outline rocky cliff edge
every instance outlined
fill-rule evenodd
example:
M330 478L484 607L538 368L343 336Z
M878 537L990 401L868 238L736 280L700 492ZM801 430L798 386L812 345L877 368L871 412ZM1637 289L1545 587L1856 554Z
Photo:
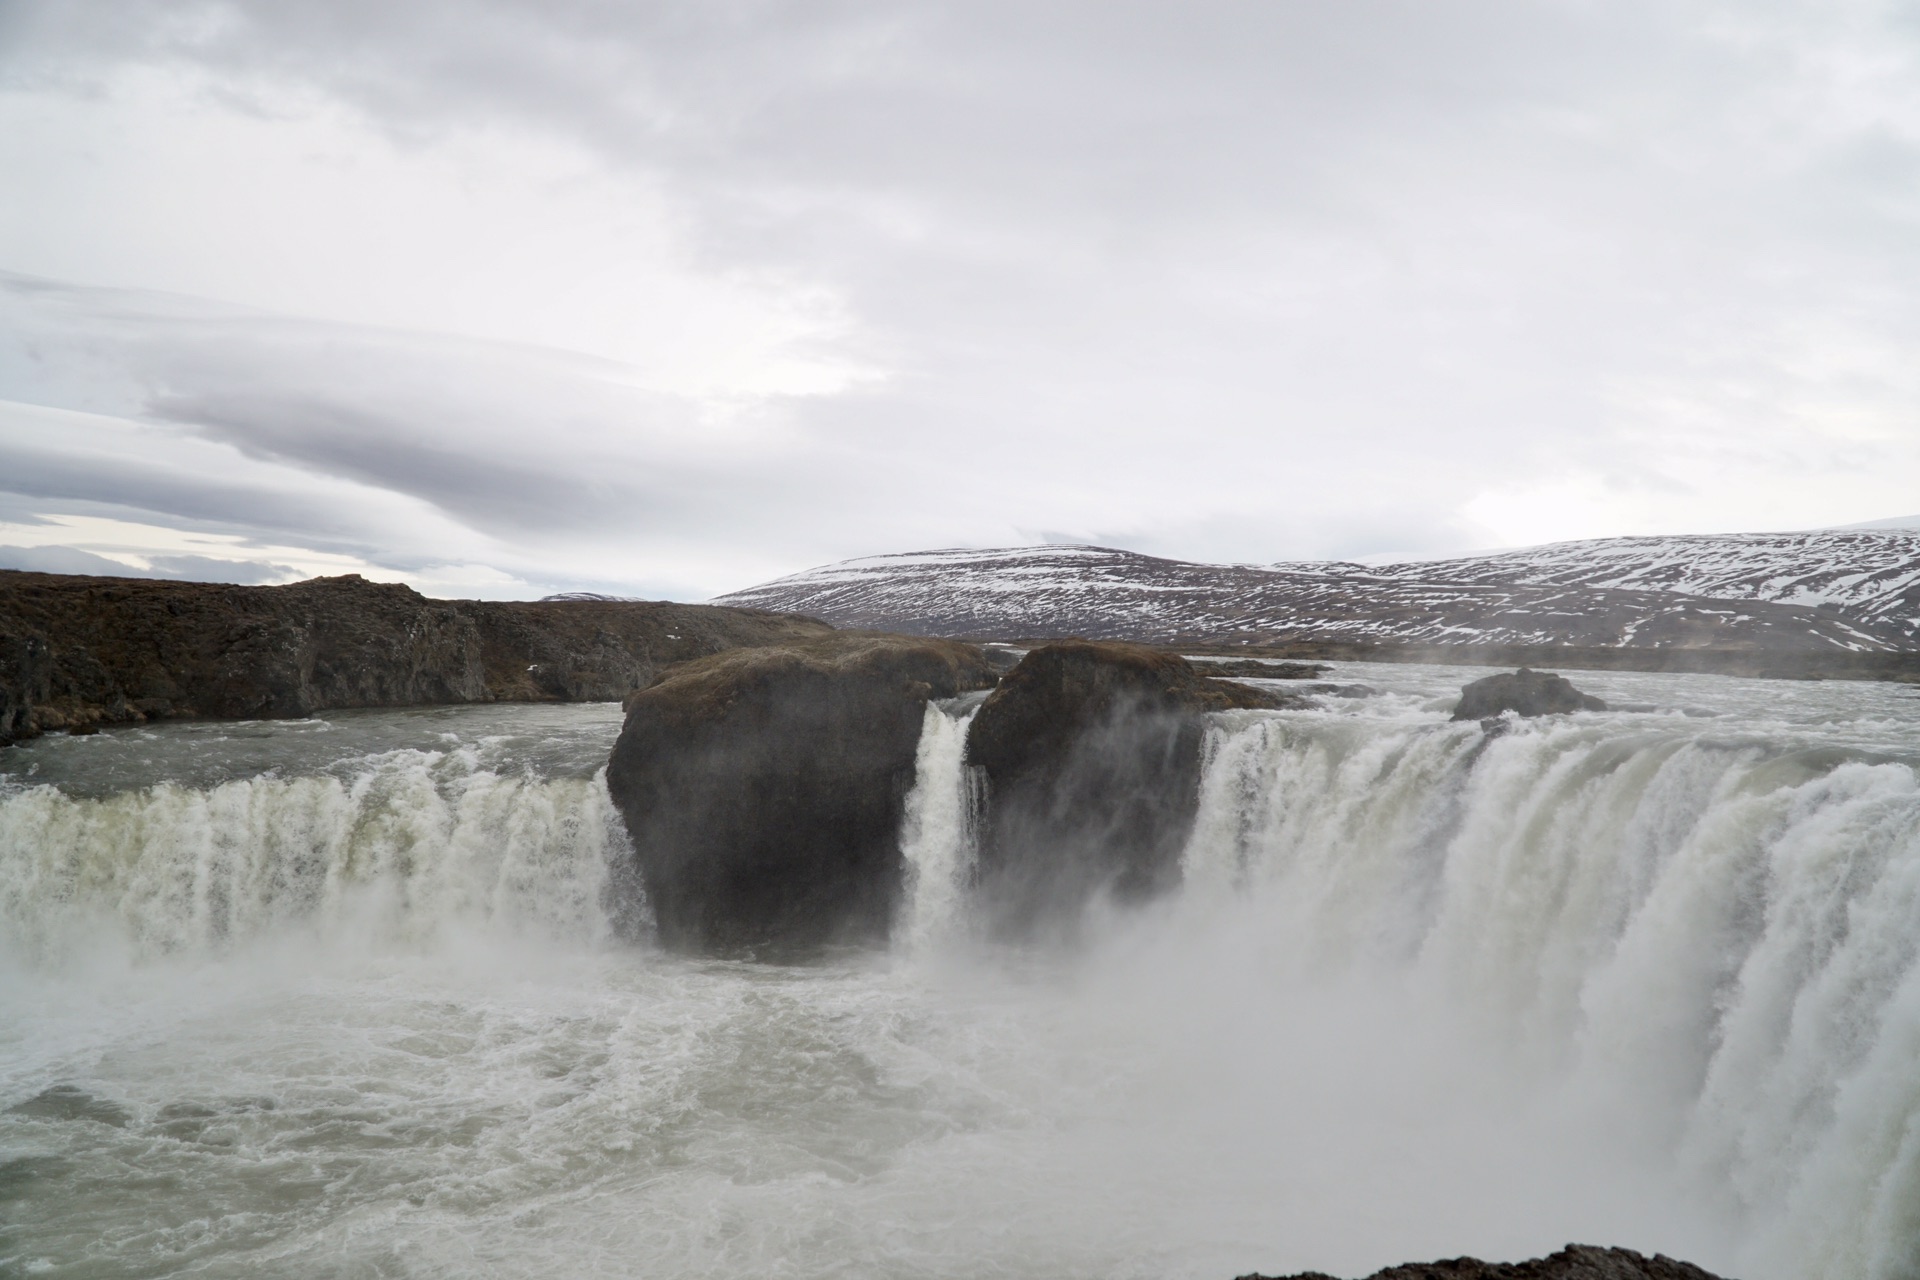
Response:
M77 731L171 717L267 718L304 716L326 709L499 701L618 700L671 664L737 647L792 641L831 633L832 627L811 619L761 610L655 602L572 601L496 602L431 600L403 585L373 583L354 574L262 587L0 571L0 744L52 730Z

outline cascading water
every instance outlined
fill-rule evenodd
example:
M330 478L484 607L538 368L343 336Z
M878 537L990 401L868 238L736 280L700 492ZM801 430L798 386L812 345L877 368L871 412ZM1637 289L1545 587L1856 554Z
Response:
M963 927L966 888L973 861L980 788L975 772L964 763L966 734L982 699L976 695L927 705L916 757L916 785L907 798L900 847L907 867L906 906L896 927L897 946L916 953L953 936Z
M1478 672L1351 667L1381 695L1307 711L1216 716L1182 890L1166 901L1100 921L1072 950L1006 949L969 930L966 895L978 794L963 759L970 703L928 708L901 840L909 876L892 952L790 967L685 960L614 942L601 897L624 848L597 771L619 722L613 708L472 709L254 727L181 727L36 743L0 770L0 1275L958 1275L1204 1277L1313 1268L1351 1275L1416 1256L1537 1254L1574 1238L1674 1253L1747 1280L1899 1280L1920 1274L1920 702L1899 689L1615 675L1579 681L1629 711L1516 724L1499 736L1444 720L1450 691Z
M474 922L597 941L606 933L601 897L607 875L607 850L619 823L601 779L541 779L497 774L481 766L471 751L433 752L402 750L358 762L345 776L257 777L197 788L165 784L105 797L73 797L44 785L0 797L0 944L21 959L49 963L65 952L119 945L135 960L184 951L211 951L296 930L355 942L426 942L442 927Z
M1912 762L1827 746L1720 735L1672 717L1583 717L1524 724L1489 740L1476 725L1384 725L1347 718L1235 715L1216 723L1187 872L1194 893L1246 893L1297 946L1296 965L1354 964L1402 968L1422 993L1589 1094L1611 1094L1620 1117L1668 1137L1673 1156L1702 1186L1722 1189L1738 1206L1751 1238L1750 1265L1781 1276L1895 1277L1920 1275L1920 788Z

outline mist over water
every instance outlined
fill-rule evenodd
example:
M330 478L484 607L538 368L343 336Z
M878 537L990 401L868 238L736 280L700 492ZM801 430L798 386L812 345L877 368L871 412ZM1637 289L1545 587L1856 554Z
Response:
M1144 911L1100 913L1073 947L1018 949L984 942L969 925L966 890L977 788L962 764L968 703L929 707L902 843L911 887L892 949L782 967L689 960L616 939L603 901L608 872L626 853L598 771L619 725L614 708L460 708L252 726L177 726L32 743L0 760L0 1275L1230 1276L1256 1268L1357 1274L1412 1257L1536 1255L1574 1239L1674 1253L1731 1276L1888 1278L1920 1275L1920 697L1900 688L1609 674L1574 679L1627 711L1520 724L1495 739L1444 718L1466 670L1352 666L1337 673L1384 692L1316 710L1217 716L1182 891Z

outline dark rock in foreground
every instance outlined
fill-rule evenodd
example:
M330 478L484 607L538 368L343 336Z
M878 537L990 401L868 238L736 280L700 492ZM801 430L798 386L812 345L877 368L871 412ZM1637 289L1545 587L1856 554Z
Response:
M1068 922L1092 897L1106 891L1122 902L1145 900L1177 882L1179 857L1197 811L1205 711L1295 705L1282 695L1203 676L1182 657L1132 644L1075 640L1036 647L1008 674L980 708L968 732L967 759L985 771L988 797L978 856L978 888L995 927L1003 933L1028 933L1050 922Z
M1719 1280L1699 1267L1656 1254L1648 1257L1627 1249L1571 1245L1548 1257L1517 1263L1489 1263L1468 1257L1423 1264L1405 1264L1378 1271L1366 1280ZM1257 1274L1242 1276L1238 1280L1335 1280L1320 1272L1309 1272L1287 1277L1269 1277Z
M949 641L877 635L843 634L778 646L737 650L681 665L629 699L626 723L608 764L608 785L634 843L636 866L662 942L677 949L718 952L802 949L829 943L881 941L886 937L904 880L898 836L927 701L993 685L995 673L978 647Z
M1456 721L1489 719L1510 710L1523 717L1567 713L1583 710L1603 711L1608 708L1603 700L1580 692L1562 676L1522 668L1517 672L1490 676L1466 685L1451 718Z
M262 587L0 571L0 744L40 732L181 716L248 718L302 716L326 709L518 700L616 700L670 664L730 647L832 633L824 623L786 615L697 605L600 602L523 603L431 600L399 584L376 584L353 575Z

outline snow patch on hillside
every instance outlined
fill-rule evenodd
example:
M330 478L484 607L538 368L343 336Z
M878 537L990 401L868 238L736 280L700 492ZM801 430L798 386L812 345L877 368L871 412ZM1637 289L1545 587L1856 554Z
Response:
M1090 546L951 549L866 558L821 567L722 597L715 602L811 613L839 625L956 635L1024 637L1071 634L1166 641L1198 639L1269 643L1304 638L1407 642L1878 651L1911 648L1920 636L1920 531L1827 531L1801 533L1590 540L1451 560L1370 567L1346 562L1281 563L1267 566L1198 564Z

